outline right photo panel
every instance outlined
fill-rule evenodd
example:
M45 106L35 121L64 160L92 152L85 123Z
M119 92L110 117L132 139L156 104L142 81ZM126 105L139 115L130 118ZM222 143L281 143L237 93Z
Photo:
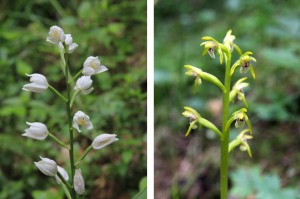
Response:
M218 1L172 0L168 1L156 0L154 10L154 70L154 121L155 129L154 150L155 156L154 165L155 173L154 186L155 190L154 198L163 199L197 199L300 199L300 169L300 142L300 85L299 81L300 71L299 61L300 57L300 26L299 15L300 5L298 1L262 0L245 1L233 0Z

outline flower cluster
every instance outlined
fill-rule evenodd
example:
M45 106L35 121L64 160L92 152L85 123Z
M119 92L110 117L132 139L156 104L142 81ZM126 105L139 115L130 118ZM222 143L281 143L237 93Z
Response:
M243 74L249 71L255 80L255 75L254 68L251 62L256 62L255 58L251 56L252 52L246 51L248 52L243 53L239 47L234 43L235 37L232 33L232 30L229 30L221 43L212 37L208 36L202 37L203 43L199 44L204 47L202 55L208 54L212 58L216 58L215 51L220 57L220 64L222 64L225 58L226 64L226 70L228 75L227 79L229 80L227 83L228 87L225 88L226 83L222 84L217 77L205 72L199 68L189 65L184 66L186 70L185 75L195 77L194 88L194 93L197 87L202 84L202 79L203 79L212 83L219 87L223 92L224 97L227 98L228 97L230 102L234 102L236 98L240 101L242 101L246 108L243 108L233 113L231 117L228 121L224 122L225 126L225 131L221 133L216 127L202 117L200 117L200 114L193 109L189 107L184 107L185 111L183 113L184 116L190 118L190 125L188 129L187 135L190 133L191 129L196 129L198 123L212 130L222 138L224 133L226 133L229 129L231 124L235 121L235 128L243 128L246 122L251 134L252 130L251 124L247 115L246 114L248 106L244 92L244 89L249 86L249 83L246 83L247 77L244 77L238 80L230 91L230 79L233 74L238 67L240 67L240 73ZM231 66L231 63L226 63L231 61L231 54L235 49L241 57ZM247 150L250 150L249 146L242 143L246 142L235 142L243 145L248 147ZM230 95L226 97L225 93L229 93ZM244 139L238 139L241 140L246 140Z
M91 76L104 72L108 70L104 65L101 65L100 59L97 57L89 56L85 61L81 70L73 77L76 78L78 74L82 73L82 76L78 78L75 85L72 100L65 97L58 91L50 85L44 75L35 73L28 75L31 83L25 84L22 89L26 91L37 93L41 93L45 91L49 88L66 102L70 110L76 97L80 93L86 95L93 91ZM62 167L58 166L55 161L47 158L40 157L41 161L35 163L36 167L45 175L55 177L58 184L63 183L68 187L70 192L73 188L77 194L82 195L85 190L85 185L81 170L77 168L77 166L71 181L73 185L68 184L69 176L66 170ZM69 54L74 52L78 48L78 44L73 43L73 39L71 34L65 34L61 28L57 26L52 26L48 34L47 41L58 46L63 54ZM67 145L61 141L53 134L49 132L47 127L45 124L38 122L26 122L29 126L22 135L37 140L45 140L48 136L61 146L71 151ZM76 164L80 162L87 154L92 149L100 149L118 140L115 134L101 134L95 138L90 146L86 150L83 155ZM73 117L72 127L81 134L80 126L88 130L92 130L93 126L89 116L82 111L78 110ZM67 80L69 74L65 73ZM71 139L69 145L73 145L72 141ZM71 165L72 169L76 165ZM73 134L72 128L70 130ZM71 93L71 90L67 91Z

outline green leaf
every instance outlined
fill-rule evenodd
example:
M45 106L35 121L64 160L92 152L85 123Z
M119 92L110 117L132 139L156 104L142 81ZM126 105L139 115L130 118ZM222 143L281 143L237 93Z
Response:
M39 190L33 191L32 194L33 199L63 199L63 193L61 191L50 189L52 190L47 190L43 191Z
M145 176L140 180L139 185L139 189L140 191L144 190L147 186L147 177Z
M145 188L142 190L133 197L132 199L147 199L147 188Z

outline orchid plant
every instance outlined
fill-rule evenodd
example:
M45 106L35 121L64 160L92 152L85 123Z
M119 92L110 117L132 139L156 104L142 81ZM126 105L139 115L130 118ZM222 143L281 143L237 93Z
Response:
M202 79L212 83L219 87L223 95L222 126L221 130L211 122L201 116L197 111L190 107L184 107L183 116L190 119L190 124L186 134L187 137L192 129L196 129L199 126L204 126L212 130L218 137L221 143L221 156L220 179L220 191L221 199L227 199L228 195L228 157L230 152L234 150L235 147L239 146L241 151L247 151L249 156L252 157L252 153L247 140L252 139L252 126L246 113L248 106L244 92L244 88L249 86L249 83L245 83L248 77L243 77L236 82L231 89L231 78L237 68L240 67L240 73L243 75L249 71L255 80L255 74L252 62L256 62L256 60L249 51L242 53L241 49L233 42L235 38L230 29L226 35L222 44L212 37L206 36L201 39L205 41L199 46L205 46L202 55L209 54L210 58L215 58L215 51L219 56L220 65L225 59L225 71L224 84L215 76L205 72L198 68L190 65L186 65L184 66L187 70L185 74L195 78L194 87L194 93L196 90L197 86L201 85ZM247 128L241 131L237 138L229 142L231 124L235 121L235 128L243 128L247 122ZM243 102L244 107L236 111L229 115L229 106L231 102L235 102L237 100ZM241 57L232 65L231 61L233 50L235 50Z
M80 157L75 162L74 149L74 133L76 132L81 133L80 127L89 130L93 129L92 122L87 114L79 110L72 117L73 109L73 105L77 96L80 94L86 95L91 93L94 89L92 86L92 76L109 70L103 65L101 65L100 59L97 57L89 56L83 64L83 68L75 75L72 78L69 63L69 55L75 51L78 47L78 44L74 43L71 34L65 34L61 28L57 26L52 26L50 29L49 34L46 40L51 43L57 45L60 51L63 66L66 85L66 96L65 96L49 84L45 76L37 73L28 75L31 83L24 85L22 89L26 91L37 93L42 93L49 89L53 91L65 104L68 124L69 136L69 144L63 142L55 135L50 132L45 124L38 122L27 122L28 127L22 135L37 140L45 140L48 136L56 143L65 149L69 152L70 170L71 178L65 169L57 165L56 161L46 158L40 156L41 160L35 163L36 167L44 174L55 178L58 184L61 184L67 197L70 199L76 199L79 195L83 195L85 190L85 183L79 166L81 162L92 149L98 150L118 140L115 134L102 134L96 137L89 147L87 147ZM74 89L71 88L73 82L77 79ZM82 77L78 77L83 73Z

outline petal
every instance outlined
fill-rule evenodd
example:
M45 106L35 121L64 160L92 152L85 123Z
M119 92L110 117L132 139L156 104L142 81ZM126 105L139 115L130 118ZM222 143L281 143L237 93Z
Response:
M95 74L95 70L93 68L89 67L84 67L82 73L87 76L91 76L91 75Z
M71 43L73 44L69 45L68 53L73 53L78 46L79 45L75 43Z
M92 147L95 149L100 149L118 140L118 139L115 134L104 134L97 136L94 140L92 144Z
M86 95L92 92L94 89L92 86L91 88L90 88L86 90L82 90L81 93L85 95Z
M81 130L79 128L78 124L75 122L73 122L73 128L75 128L80 134Z
M67 173L65 169L59 166L57 166L58 171L63 177L67 182L69 179L68 173ZM58 176L57 174L55 177L58 184L62 183L61 182L61 180Z
M46 90L47 90L48 86L39 85L35 83L28 83L30 84L25 84L22 89L22 90L29 91L37 93L41 93Z
M85 189L85 185L84 180L82 176L81 171L82 170L78 169L76 171L75 169L74 182L74 188L77 194L82 195L84 193Z
M91 122L89 121L87 124L86 128L88 129L86 130L90 130L93 129L93 126Z
M104 65L99 65L101 66L96 67L95 72L95 74L98 74L104 72L108 70Z

